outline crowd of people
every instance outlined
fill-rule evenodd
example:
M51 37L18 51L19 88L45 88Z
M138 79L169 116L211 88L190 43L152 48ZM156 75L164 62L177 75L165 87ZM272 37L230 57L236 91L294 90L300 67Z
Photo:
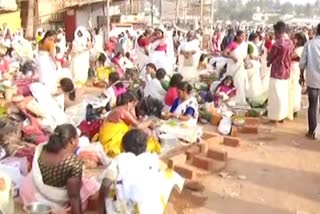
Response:
M156 127L159 120L175 120L187 127L196 127L201 116L199 110L201 106L209 104L223 113L223 109L230 106L251 106L256 103L267 108L267 116L271 122L282 122L287 119L293 120L301 109L301 97L306 85L309 99L308 121L309 129L306 136L310 138L316 138L320 73L318 63L320 56L319 46L320 24L315 35L306 28L291 28L283 22L279 22L274 25L274 31L230 26L223 29L216 29L210 38L210 50L203 50L202 30L181 32L170 27L146 28L142 34L127 31L105 41L102 32L98 29L90 30L84 27L78 27L75 32L73 42L68 46L63 29L56 31L39 29L35 35L36 41L34 45L19 32L13 34L4 23L0 38L2 45L0 49L0 76L3 82L10 82L6 89L15 84L20 88L12 97L5 93L6 99L29 119L29 124L24 126L23 133L34 136L32 142L37 145L31 162L32 168L21 184L20 195L24 205L37 201L48 204L60 213L68 210L74 213L83 213L89 199L100 201L100 212L131 213L162 213L168 200L173 184L180 183L172 180L175 174L162 165L158 155L162 151ZM111 160L103 174L102 183L85 177L83 171L83 163L76 154L80 146L79 140L82 135L92 142L99 142L102 146L103 153ZM206 83L205 89L198 90L196 86L201 80L201 75L215 75L215 80ZM23 88L17 83L24 80ZM97 159L90 157L91 161Z

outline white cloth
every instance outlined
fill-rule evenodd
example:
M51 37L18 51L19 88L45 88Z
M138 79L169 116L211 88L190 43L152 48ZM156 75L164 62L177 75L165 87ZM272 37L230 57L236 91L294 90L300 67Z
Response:
M80 123L86 119L86 115L87 107L88 103L86 101L82 101L82 102L78 104L65 109L65 113L67 116L72 122L76 127L80 125Z
M95 51L99 52L103 52L104 43L103 39L103 36L100 32L99 34L94 36L94 47Z
M65 54L66 50L67 47L65 46L67 45L66 42L66 38L64 33L59 33L57 36L58 41L56 45L60 48L60 52L63 56Z
M160 40L156 40L155 42L151 43L149 59L149 63L153 63L156 67L157 69L161 68L165 69L165 70L167 74L171 74L173 71L173 65L169 59L167 54L165 50L159 51L155 49L160 45Z
M168 57L170 65L173 65L174 66L176 62L175 52L174 47L173 35L173 31L171 30L172 31L167 31L166 39L167 49L166 54L167 52L167 57Z
M289 97L290 101L289 102L290 107L289 112L289 119L293 119L293 113L301 111L302 86L299 84L300 75L300 71L299 62L293 61L291 63L290 83L290 87L289 92L290 92ZM297 56L301 57L303 49L303 47L299 47L294 50L294 52Z
M173 113L180 114L184 114L186 111L188 107L189 107L193 108L195 112L194 111L194 116L189 119L189 121L185 122L190 126L195 126L197 125L199 113L198 114L199 106L197 100L195 97L191 96L190 98L186 100L179 104L177 108L175 109Z
M183 40L178 49L179 55L179 71L184 78L184 80L188 81L197 79L197 66L198 66L201 53L200 50L200 41L197 39L195 39L191 41ZM180 51L185 51L189 52L193 51L197 52L189 59L185 59L185 58L181 53L180 55Z
M39 51L39 54L37 58L37 69L39 76L39 81L45 86L47 90L50 94L55 92L57 88L57 72L55 64L47 51Z
M90 52L87 47L88 43L90 40L90 35L88 31L84 28L83 27L79 27L75 32L75 38L72 44L72 51L71 56L72 54L71 65L71 70L74 82L78 82L84 83L87 81L90 64ZM79 30L82 34L82 37L79 37L78 34Z
M246 94L246 97L250 99L250 100L254 100L255 98L260 97L263 93L261 75L260 70L261 72L261 64L259 61L251 59L250 63L251 62L253 66L252 68L247 70L248 76L248 86ZM252 54L253 57L258 57L259 55L259 50L256 44L249 42L249 46L250 45L253 47L254 51Z
M243 42L243 43L239 45L236 49L231 52L231 56L232 55L237 58L237 62L235 63L231 58L228 62L227 67L227 71L225 75L229 75L233 77L235 88L236 86L237 92L236 96L234 99L237 104L246 104L246 93L248 85L248 81L247 72L245 69L244 65L244 61L247 55L247 52L248 48L247 44Z
M115 185L115 188L117 196L117 203L112 199L106 199L106 205L107 213L134 213L134 205L138 205L139 213L144 214L154 213L159 214L163 213L166 204L169 198L172 188L176 183L181 191L184 181L177 173L172 172L172 178L166 177L164 172L160 169L160 160L156 154L144 153L138 156L131 153L122 153L114 159L109 167L104 173L103 177L106 177L114 181L121 181L121 183ZM121 210L119 211L115 211L115 202Z
M145 97L147 97L149 96L158 100L162 102L164 102L164 98L166 94L166 92L163 88L161 83L157 78L153 78L155 79L150 80L147 84L144 90Z
M65 123L71 122L70 120L64 112L60 107L57 101L45 90L44 86L40 83L34 83L30 85L30 90L33 96L37 101L41 109L40 110L45 116L41 122L44 127L49 129L50 130L55 130L53 129L57 127L55 126L61 125Z
M288 117L289 105L289 80L280 80L278 79L270 78L270 83L268 101L268 118L271 120L276 121L280 121L287 118Z

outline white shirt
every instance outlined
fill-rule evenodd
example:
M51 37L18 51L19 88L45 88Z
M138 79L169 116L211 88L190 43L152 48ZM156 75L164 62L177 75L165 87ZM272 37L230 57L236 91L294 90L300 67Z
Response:
M147 84L144 91L145 97L151 96L151 97L156 99L162 102L164 102L164 98L166 94L166 92L163 88L160 81L156 78L150 80Z

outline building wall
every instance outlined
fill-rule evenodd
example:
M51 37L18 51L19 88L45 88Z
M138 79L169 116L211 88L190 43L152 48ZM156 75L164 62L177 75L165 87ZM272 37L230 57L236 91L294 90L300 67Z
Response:
M107 9L105 5L101 3L91 5L82 7L77 9L76 12L76 26L80 26L89 27L89 20L91 19L92 28L97 27L98 23L97 22L97 17L99 16L103 16L104 14L103 10L104 11L105 9L105 16L107 13ZM118 5L110 5L109 16L120 14L120 10Z
M0 24L2 27L2 23L7 23L10 30L14 32L19 29L21 29L21 24L20 11L17 11L13 12L9 12L1 14L0 15Z

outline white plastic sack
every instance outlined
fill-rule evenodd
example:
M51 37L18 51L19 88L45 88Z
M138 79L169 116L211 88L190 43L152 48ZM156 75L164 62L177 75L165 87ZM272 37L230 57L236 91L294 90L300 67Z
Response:
M231 131L232 127L232 122L231 118L227 117L223 117L219 124L218 128L218 132L223 135L229 135Z

